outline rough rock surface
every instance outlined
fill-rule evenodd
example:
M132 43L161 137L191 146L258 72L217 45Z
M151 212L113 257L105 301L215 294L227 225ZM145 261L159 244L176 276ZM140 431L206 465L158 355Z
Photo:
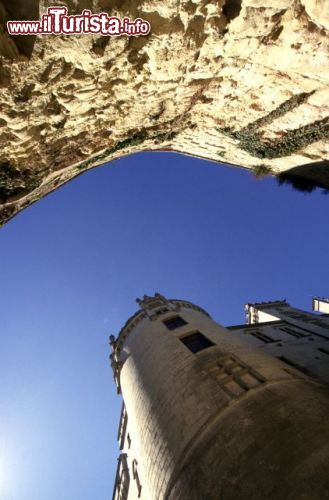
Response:
M326 0L72 0L55 2L31 0L0 0L0 223L5 222L20 210L87 169L140 150L164 150L175 151L253 169L259 173L270 171L276 174L305 165L302 176L312 178L314 171L317 185L329 186L328 164L322 161L328 157L329 113L329 77L328 48L329 12ZM111 38L88 35L70 36L10 37L5 28L6 20L37 19L47 6L67 5L71 14L77 14L87 7L95 13L106 11L112 15L141 17L151 22L152 32L147 37ZM326 165L320 176L317 168Z

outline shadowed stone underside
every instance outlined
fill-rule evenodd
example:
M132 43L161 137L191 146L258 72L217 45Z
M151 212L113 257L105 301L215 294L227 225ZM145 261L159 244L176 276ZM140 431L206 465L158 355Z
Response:
M113 15L145 18L152 24L152 32L148 37L114 38L86 35L76 36L10 37L5 28L5 21L15 19L37 19L52 2L0 0L0 223L4 223L22 209L86 170L138 151L174 151L277 175L300 176L317 186L329 187L327 168L329 124L329 91L328 36L329 18L326 0L244 0L166 0L72 0L55 2L67 6L72 15L88 8L94 12L106 11Z

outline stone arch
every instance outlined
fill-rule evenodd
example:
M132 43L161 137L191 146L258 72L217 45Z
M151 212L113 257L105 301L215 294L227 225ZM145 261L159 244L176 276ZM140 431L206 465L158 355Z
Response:
M0 48L0 89L1 93L0 138L0 224L4 222L30 204L86 170L113 160L121 156L144 150L178 152L276 175L303 165L308 165L307 177L312 177L309 169L317 168L315 183L324 187L325 181L317 165L328 157L329 120L328 116L329 86L324 61L328 60L329 37L321 17L325 18L324 1L316 0L313 9L281 0L278 6L264 7L253 1L185 0L153 1L82 0L78 2L66 0L70 13L76 13L87 7L96 12L105 9L122 17L128 14L150 20L152 29L148 37L128 39L124 37L102 39L98 36L62 37L39 37L32 42L25 36L21 46L15 46L4 31L3 16L1 38L8 41ZM13 17L38 18L40 3L36 0L19 0L10 7L10 0L2 0L3 11ZM45 1L41 7L46 8L51 2ZM305 174L305 168L297 172Z

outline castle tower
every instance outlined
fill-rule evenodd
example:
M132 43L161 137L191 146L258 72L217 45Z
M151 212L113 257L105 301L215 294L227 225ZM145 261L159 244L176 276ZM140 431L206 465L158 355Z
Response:
M240 338L211 319L208 313L199 307L183 300L168 300L157 294L138 301L140 308L126 323L116 339L111 337L112 350L111 361L117 388L124 401L119 430L119 440L122 453L119 460L113 500L222 500L262 500L266 499L315 500L327 497L329 489L329 431L326 421L329 414L328 388Z
M251 304L247 304L245 307L247 324L257 324L275 320L289 320L290 323L295 323L297 327L300 324L306 323L308 322L316 324L319 316L312 313L308 312L292 307L285 299L281 301L277 301L263 302ZM312 298L312 310L323 313L329 313L329 299ZM326 322L324 326L327 330L329 323ZM320 321L318 325L322 325Z
M314 299L313 297L312 306L314 311L323 313L328 314L329 314L329 298L323 298L315 297Z

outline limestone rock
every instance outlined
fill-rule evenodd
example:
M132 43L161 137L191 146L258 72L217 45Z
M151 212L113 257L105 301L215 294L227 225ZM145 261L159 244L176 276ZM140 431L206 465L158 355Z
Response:
M0 223L4 222L30 204L87 169L140 150L169 150L276 174L287 171L311 178L318 185L329 186L328 159L329 112L328 15L327 0L129 0L56 0L55 5L66 5L71 14L77 14L87 7L95 13L106 11L113 15L144 18L151 23L152 31L147 37L47 36L9 37L5 27L6 20L36 19L54 2L33 0L0 0Z

